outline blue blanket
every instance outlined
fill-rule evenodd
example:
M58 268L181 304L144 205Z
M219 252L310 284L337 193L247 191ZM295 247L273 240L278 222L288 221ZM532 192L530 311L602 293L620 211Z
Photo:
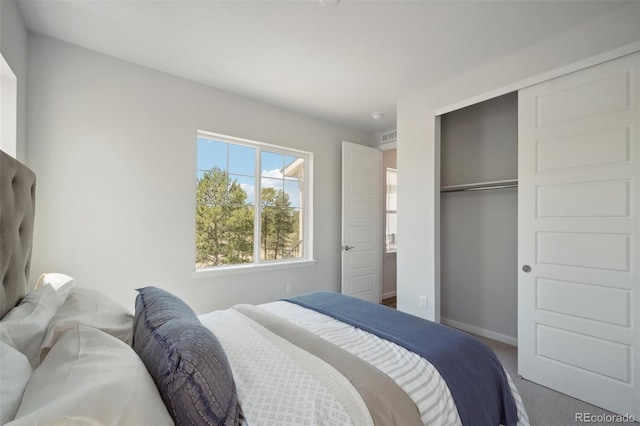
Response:
M517 424L517 413L515 404L504 369L491 349L483 343L463 332L380 305L337 293L327 292L317 292L285 299L285 300L330 316L395 343L425 358L438 370L450 389L463 425L479 425L486 426L503 424L509 426Z

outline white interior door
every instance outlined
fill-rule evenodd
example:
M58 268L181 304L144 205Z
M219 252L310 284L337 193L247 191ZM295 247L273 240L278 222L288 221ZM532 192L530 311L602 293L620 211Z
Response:
M518 350L519 374L527 379L612 411L640 418L640 191L639 92L640 54L636 53L522 90L519 94L519 304Z
M380 303L380 290L382 249L380 237L381 227L381 152L377 149L343 141L342 174L342 292L357 297L377 303Z

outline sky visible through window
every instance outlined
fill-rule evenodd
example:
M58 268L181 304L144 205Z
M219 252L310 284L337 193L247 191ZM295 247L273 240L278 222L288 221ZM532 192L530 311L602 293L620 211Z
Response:
M308 189L306 180L307 154L300 154L286 148L274 146L199 135L197 139L196 244L196 268L205 268L233 264L254 263L303 258L307 253L305 237L307 221L304 203Z
M253 205L255 197L255 164L256 158L255 154L256 148L252 147L222 142L199 136L197 146L197 180L201 179L205 172L215 167L228 172L229 180L236 180L247 194L245 204ZM294 163L298 158L268 151L268 148L264 148L261 153L261 188L272 188L286 192L289 196L290 206L294 208L301 208L299 182L303 181L295 176L283 176L283 170Z

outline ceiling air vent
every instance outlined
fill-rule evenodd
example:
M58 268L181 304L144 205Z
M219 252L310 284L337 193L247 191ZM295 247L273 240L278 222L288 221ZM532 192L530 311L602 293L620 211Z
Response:
M393 131L386 132L381 134L381 140L380 138L381 144L395 142L397 138L397 130L391 130Z

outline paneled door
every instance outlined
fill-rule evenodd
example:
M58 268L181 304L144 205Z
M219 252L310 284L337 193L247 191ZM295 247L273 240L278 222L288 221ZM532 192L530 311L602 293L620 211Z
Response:
M518 370L522 377L617 413L640 417L640 146L639 138L640 112L640 52L527 88L519 92L519 280Z
M342 179L342 293L378 303L380 299L382 245L380 237L381 233L381 197L381 152L377 149L343 141Z

